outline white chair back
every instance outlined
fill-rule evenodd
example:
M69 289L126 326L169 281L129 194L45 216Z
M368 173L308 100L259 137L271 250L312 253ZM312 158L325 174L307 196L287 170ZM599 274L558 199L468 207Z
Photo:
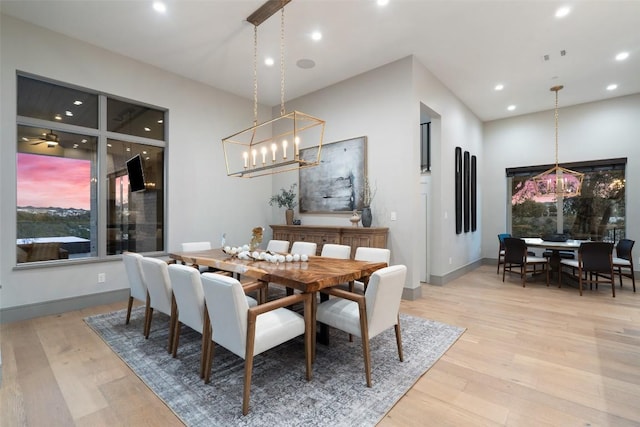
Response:
M166 314L171 315L172 297L171 283L168 271L168 266L166 262L156 258L147 257L143 257L140 261L142 269L142 273L149 292L150 300L150 306L154 309L158 310Z
M351 254L351 247L347 245L333 244L324 244L321 252L321 256L326 257L341 259L349 259Z
M390 249L381 248L363 247L358 247L354 256L354 260L360 261L381 262L386 262L388 266L390 262Z
M138 253L126 252L123 255L123 259L130 287L130 294L132 297L141 301L146 301L147 288L142 275L140 260L144 257Z
M277 240L270 240L267 246L266 250L268 251L280 253L287 253L289 249L289 241Z
M181 246L182 247L182 251L186 252L187 251L197 251L208 250L212 249L211 243L207 241L203 241L201 242L190 242L182 243Z
M406 266L402 265L395 265L378 270L372 274L365 294L369 337L370 339L392 326L396 325L398 321L399 308L406 277Z
M297 241L292 244L291 250L291 254L295 254L311 256L316 256L317 244L312 242L307 242Z
M202 273L202 282L206 304L212 327L212 340L244 359L246 350L247 320L247 313L249 306L241 285L239 281L230 277L212 273Z
M178 309L178 320L198 332L203 333L204 317L204 294L199 271L191 267L178 264L173 264L168 266L169 277L171 281L171 285Z

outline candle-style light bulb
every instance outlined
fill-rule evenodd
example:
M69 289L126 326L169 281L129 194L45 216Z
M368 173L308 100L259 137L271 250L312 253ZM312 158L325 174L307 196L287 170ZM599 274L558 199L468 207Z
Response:
M252 164L255 168L256 165L256 161L257 151L258 150L254 149L252 151Z
M245 170L248 166L248 153L246 150L245 152L243 152L244 166Z
M300 138L296 136L294 140L295 150L295 154L296 158L299 157L299 148Z
M266 159L267 149L266 147L262 147L261 149L262 159L262 164L265 165L266 163Z
M275 162L276 160L277 145L274 143L273 142L271 146L272 154L272 162Z
M287 140L283 140L282 142L283 154L283 159L286 159L287 157L287 146L288 144Z

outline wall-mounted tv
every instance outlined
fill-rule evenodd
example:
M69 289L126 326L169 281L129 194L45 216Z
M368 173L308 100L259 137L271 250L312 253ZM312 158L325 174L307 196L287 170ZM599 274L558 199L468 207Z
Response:
M145 189L145 183L144 174L141 155L137 154L126 162L127 169L131 191L131 192L144 191Z

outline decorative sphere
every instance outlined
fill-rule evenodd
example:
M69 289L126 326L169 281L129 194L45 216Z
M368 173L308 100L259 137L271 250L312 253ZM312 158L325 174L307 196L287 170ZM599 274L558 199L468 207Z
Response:
M255 259L258 259L260 255L261 254L257 251L255 251L252 253L252 257Z
M296 262L300 260L300 255L298 254L293 254L292 258L294 259L292 260Z
M249 245L246 244L242 246L242 250L245 251L249 251L250 247L249 249Z
M225 253L229 253L231 249L231 247L229 246L225 246L224 249L223 249Z
M308 256L305 254L304 254L300 256L300 260L304 262L308 261Z
M265 260L267 258L268 254L265 252L261 252L259 255L259 259L261 260Z
M293 256L291 254L287 254L285 257L286 262L291 262L293 260Z
M285 256L283 255L278 255L278 262L285 262Z

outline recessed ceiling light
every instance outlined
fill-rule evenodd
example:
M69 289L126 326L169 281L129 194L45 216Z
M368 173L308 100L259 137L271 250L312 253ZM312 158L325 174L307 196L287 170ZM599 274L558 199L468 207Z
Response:
M153 4L153 8L156 12L161 13L165 13L167 9L165 4L163 2L159 1L155 1Z
M73 114L72 112L67 110L66 112L65 110L65 115L70 117L74 115Z
M616 89L617 89L618 85L616 84L611 84L609 85L608 85L606 89L610 91L612 91Z
M264 63L268 66L273 66L274 64L274 59L270 57L266 57Z
M152 130L150 128L146 127L144 127L144 129L146 132L150 132Z
M564 17L568 15L570 11L570 8L568 7L562 7L558 9L557 8L555 15L556 18L560 18Z
M620 53L616 55L615 59L619 61L621 61L626 59L629 57L629 53L627 52L620 52Z
M498 84L493 88L497 91L500 91L504 89L504 85L502 84Z
M157 121L157 123L162 124L163 123L163 119L161 119Z
M319 31L314 31L311 35L312 40L317 41L321 40L322 38L322 33Z
M377 0L378 7L379 6L384 6L388 5L389 1L390 0Z
M514 105L509 105L507 108L508 111L514 111L516 108L516 106Z
M21 138L21 139L26 142L30 141L29 140L28 138L24 137Z
M57 114L54 118L56 119L54 120L62 120L62 119L61 115Z
M82 143L86 143L87 141L87 139L82 139L81 141Z
M83 103L82 101L78 100L77 100L72 104L77 105L82 105Z

